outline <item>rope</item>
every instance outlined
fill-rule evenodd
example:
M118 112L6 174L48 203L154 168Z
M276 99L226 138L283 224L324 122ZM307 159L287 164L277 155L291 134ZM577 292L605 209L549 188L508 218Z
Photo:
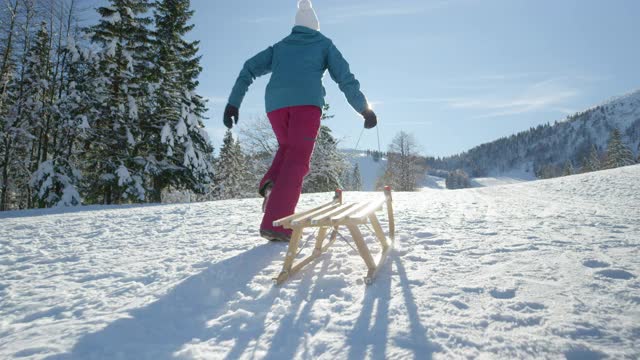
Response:
M360 142L365 129L363 128L359 136L354 150L358 151L359 144Z
M349 245L349 247L356 252L358 252L357 249L354 248L350 243L341 233L336 230L337 234L338 235L339 235L342 240Z
M364 224L364 225L371 234L375 234L375 232L370 228L368 224Z
M380 153L382 153L381 148L381 142L380 137L379 126L376 126L377 139L378 151ZM359 145L360 143L365 130L364 127L361 131L355 146L354 150L356 151L359 149Z
M317 235L318 230L317 228L314 232L314 233L307 237L307 238L304 244L300 247L298 253L296 254L296 258L300 254L310 240L311 239Z

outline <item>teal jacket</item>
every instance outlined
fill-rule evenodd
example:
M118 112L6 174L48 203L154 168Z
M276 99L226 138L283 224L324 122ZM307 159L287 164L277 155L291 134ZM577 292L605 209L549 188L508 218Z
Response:
M368 105L366 98L360 90L360 84L351 72L348 63L330 39L326 37L319 32L302 26L295 26L291 34L281 41L254 56L246 62L236 81L228 101L232 105L239 108L249 87L257 77L272 73L271 78L267 86L265 96L266 111L269 112L286 107L305 105L313 105L321 107L325 104L324 99L326 94L322 82L323 75L327 69L333 80L338 83L339 87L346 97L351 106L359 113L367 109Z

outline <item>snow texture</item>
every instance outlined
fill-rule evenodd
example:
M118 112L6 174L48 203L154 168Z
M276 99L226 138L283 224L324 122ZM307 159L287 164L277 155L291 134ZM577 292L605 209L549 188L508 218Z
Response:
M599 172L511 185L451 191L425 189L418 193L394 193L397 228L396 246L373 286L363 285L364 263L344 240L281 287L273 287L271 279L279 272L286 246L265 243L255 235L260 218L260 199L159 206L119 206L0 213L0 359L230 359L241 358L294 359L565 358L570 359L637 358L640 346L640 165ZM301 209L323 202L332 194L303 195ZM344 193L347 201L371 198L371 193ZM372 248L373 236L363 229Z

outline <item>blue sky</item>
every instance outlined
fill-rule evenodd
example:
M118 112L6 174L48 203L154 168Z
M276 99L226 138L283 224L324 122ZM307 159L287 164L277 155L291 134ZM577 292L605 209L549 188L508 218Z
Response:
M640 88L640 48L637 37L640 32L640 0L314 0L313 4L321 23L321 31L333 40L348 61L379 117L381 141L384 149L399 130L413 133L424 154L440 156L453 154L539 124L563 119L566 115ZM188 36L201 41L202 66L200 93L210 99L210 119L205 123L217 148L220 144L224 129L221 118L228 94L245 60L290 33L296 9L297 0L192 0L196 29ZM362 118L351 109L335 84L327 74L324 81L335 118L325 122L341 140L342 147L354 147L362 126ZM264 89L268 80L268 75L253 84L241 109L241 124L264 114ZM376 131L366 131L361 140L360 148L377 148Z

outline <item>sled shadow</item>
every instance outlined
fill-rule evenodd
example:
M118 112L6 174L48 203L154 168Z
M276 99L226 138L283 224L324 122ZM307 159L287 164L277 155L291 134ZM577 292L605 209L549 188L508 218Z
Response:
M320 270L317 271L317 277L309 272L303 273L300 281L297 285L296 295L290 306L285 317L280 320L279 326L271 342L270 347L264 359L276 360L285 359L291 359L298 357L308 359L317 358L318 354L313 354L307 340L309 335L319 330L321 326L317 324L313 325L313 314L312 310L316 300L323 297L321 294L326 288L317 284L328 271L330 260L330 256L323 256L321 260L317 260L312 264L313 268L318 267L318 262L322 262Z
M432 359L434 352L440 349L429 341L426 334L427 330L423 325L418 312L418 308L412 293L409 280L401 258L395 254L391 253L375 282L366 289L366 293L362 303L361 313L349 336L348 342L350 345L348 358L353 360L366 358L377 359L387 359L386 350L389 339L389 303L391 299L391 284L393 276L392 266L395 266L409 320L409 332L406 337L393 339L398 346L413 351L413 359Z
M254 248L237 256L212 265L202 272L186 279L161 298L145 307L131 311L130 317L115 321L102 330L86 335L79 340L69 353L47 357L48 360L100 359L175 359L175 352L194 339L208 340L216 337L206 322L217 317L227 309L227 303L235 298L237 293L248 291L253 278L264 270L274 260L280 256L282 247L265 244ZM241 339L240 343L246 343L249 339Z
M411 283L407 275L404 265L399 256L393 256L393 264L395 264L398 274L409 321L410 331L406 338L396 339L397 345L411 350L414 355L414 359L423 359L427 360L433 358L433 353L441 351L440 346L429 341L427 337L427 329L423 326L415 299L411 290Z
M366 287L364 297L360 314L355 324L348 337L348 344L350 344L348 358L353 360L364 359L368 357L372 359L386 359L385 355L387 346L389 323L388 313L391 296L391 288L392 274L390 261L392 256L390 256L380 270L374 283ZM372 351L367 351L370 346Z

